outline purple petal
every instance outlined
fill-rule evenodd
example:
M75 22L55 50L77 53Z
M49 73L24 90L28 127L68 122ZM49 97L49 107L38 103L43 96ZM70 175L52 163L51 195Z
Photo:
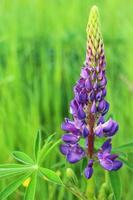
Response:
M87 79L89 74L88 75L88 71L87 68L82 68L80 76L85 79Z
M101 148L102 148L103 153L110 153L112 148L111 139L109 139L105 141Z
M96 136L101 137L103 136L103 129L102 124L99 124L95 129L94 131Z
M96 66L96 72L99 73L100 69L100 67L98 66Z
M117 123L115 123L112 128L108 133L105 134L109 137L110 137L114 135L117 131L119 127Z
M91 109L91 113L96 113L97 110L95 101L93 101Z
M96 80L93 85L94 90L97 90L98 86L97 80Z
M101 115L98 120L97 125L101 124L99 123L103 124L104 122L104 117Z
M67 160L71 163L75 163L82 159L85 155L85 154L84 150L80 147L76 147L74 148L70 151L68 152L67 156Z
M91 90L92 86L90 79L88 79L90 78L86 79L85 84L85 86L87 90Z
M92 74L92 80L96 79L97 77L95 70Z
M82 105L80 105L78 111L78 117L79 119L83 119L87 116L86 115L83 109Z
M98 91L98 93L96 95L96 100L99 101L101 100L102 96L102 91Z
M114 124L115 123L117 122L115 122L111 119L108 120L108 121L103 124L103 128L104 132L109 132Z
M101 159L100 162L101 166L107 170L110 171L113 169L113 162L109 159Z
M79 140L79 136L78 136L71 134L66 134L62 136L62 139L64 142L73 144L78 142Z
M91 167L86 167L84 171L84 174L87 179L91 178L91 177L93 173L93 168Z
M65 131L71 132L74 133L76 133L80 131L75 127L74 122L69 120L70 119L66 119L64 123L62 123L61 128Z
M84 138L85 136L85 138L89 135L89 131L86 126L84 127L82 133Z
M83 92L79 94L79 102L82 103L86 103L88 99L88 97L87 93Z
M109 103L107 101L103 100L99 102L98 109L99 112L102 112L102 115L104 115L108 112L109 108Z
M70 113L74 115L77 114L78 106L78 104L76 100L75 99L71 101L70 106Z
M98 74L98 80L102 80L103 78L103 71L101 70Z
M110 154L112 155L108 155L107 158L112 160L112 161L116 159L117 157L118 159L118 155L114 154Z
M106 86L107 82L107 80L104 76L103 78L100 82L100 84L99 82L100 87Z
M80 78L77 82L77 86L79 86L81 88L85 86L85 80L82 78Z
M89 160L88 165L88 167L92 167L94 162L94 160Z
M102 91L102 97L105 97L106 95L106 91L105 87Z
M60 146L60 150L62 154L67 155L69 151L70 148L68 144L61 144Z
M91 101L93 101L95 97L95 94L93 90L92 90L89 95L90 102Z
M111 170L115 170L115 171L121 168L123 164L121 161L117 160L116 159L113 163L113 169Z
M102 115L104 115L108 112L109 108L109 104L106 100L104 111L103 109Z
M75 126L78 128L76 129L81 129L84 123L84 121L77 119L79 118L76 119L75 117L75 122L74 120Z
M103 100L99 102L98 107L98 111L101 112L104 110L106 105L104 104L106 104L105 101L106 100Z

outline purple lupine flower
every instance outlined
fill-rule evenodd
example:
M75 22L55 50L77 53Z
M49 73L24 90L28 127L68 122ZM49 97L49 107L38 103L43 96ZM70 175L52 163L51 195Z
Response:
M70 163L75 163L82 159L85 155L85 152L82 147L81 148L79 144L62 144L60 147L60 149L61 153L65 155L67 159Z
M111 152L112 145L111 144L111 139L108 139L102 146L97 155L98 155L98 158L102 167L109 171L115 170L119 170L117 169L121 168L122 164L122 162L118 160L115 159L118 158L118 155L113 154L109 153Z
M111 154L112 144L111 145L112 137L115 135L119 128L118 123L111 118L105 122L105 117L104 117L109 110L109 103L105 100L106 94L106 87L107 81L105 69L106 64L105 59L104 50L104 46L100 29L98 16L99 16L97 7L95 5L91 11L87 28L87 46L86 59L84 65L81 70L80 77L79 79L74 87L74 97L70 104L70 112L73 116L73 120L65 119L65 121L61 127L66 133L62 137L62 141L65 143L60 146L60 150L62 153L70 163L75 163L86 157L89 159L88 164L84 171L84 176L88 179L92 176L93 172L93 165L98 162L99 162L102 167L108 171L117 170L122 167L122 162L117 159L119 155ZM94 152L94 143L95 137L101 138L105 138L105 141L101 147L101 148ZM84 148L80 146L80 141L81 137L85 139L85 144Z

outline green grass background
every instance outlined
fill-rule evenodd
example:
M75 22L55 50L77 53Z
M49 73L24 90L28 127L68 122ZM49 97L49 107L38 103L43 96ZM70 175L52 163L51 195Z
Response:
M0 3L0 153L0 163L12 162L11 151L18 150L31 154L34 135L38 128L42 128L44 137L46 137L54 132L58 133L58 138L61 133L60 125L64 117L69 115L69 103L73 96L72 88L79 77L79 73L85 58L86 44L86 26L91 6L95 4L99 7L101 18L102 31L105 45L107 63L108 91L107 99L110 103L110 112L119 123L120 127L119 133L114 139L114 147L132 141L133 129L133 13L133 1L115 0L18 0L1 0ZM38 185L37 200L73 200L75 197L63 189L43 182ZM124 166L120 173L123 187L122 192L122 200L131 200L133 195L133 179L131 179L132 173ZM60 170L63 177L65 173L65 167L61 167L61 163L65 161L64 157L60 154L58 148L53 151L44 165L55 170ZM79 180L82 190L84 188L85 182L84 178L79 174L78 167L76 167ZM15 200L22 199L22 194L19 191L10 198ZM103 179L104 174L102 169L100 176L96 177L97 182ZM6 185L7 181L3 181L1 185ZM56 163L59 164L59 167L53 165Z

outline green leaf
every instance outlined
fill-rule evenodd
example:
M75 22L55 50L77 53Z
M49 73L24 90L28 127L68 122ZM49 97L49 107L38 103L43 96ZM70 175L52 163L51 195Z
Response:
M88 161L86 157L83 159L82 160L80 163L80 173L82 174L87 165Z
M33 174L31 178L31 180L26 190L26 191L25 195L24 200L34 200L35 198L36 187L37 181L37 172Z
M49 169L45 168L40 168L40 171L41 173L47 180L56 184L63 185L63 183L59 176L56 174L57 173Z
M119 174L118 172L112 171L113 172L109 172L109 176L112 189L112 192L113 190L115 200L120 200L121 198L121 192L122 190L121 183L120 179Z
M18 161L25 164L34 164L34 162L28 155L23 152L19 151L13 151L13 153L12 153L14 158Z
M115 148L113 148L113 151L117 151L126 150L132 149L133 151L133 142L129 143L128 143Z
M120 156L119 159L131 170L133 170L133 166L132 162L131 162L128 160Z
M20 164L0 164L0 169L3 168L15 168L24 167L26 165Z
M53 138L56 134L57 133L52 133L54 134L50 134L50 136L45 140L45 144L51 142Z
M51 145L48 149L44 144L44 146L41 151L39 157L39 163L41 164L48 155L53 149L55 147L61 142L61 139L57 140L53 145L51 143Z
M18 167L12 167L12 169L10 164L10 167L4 166L3 164L3 168L0 168L0 178L4 178L14 176L19 174L23 174L23 173L28 171L26 170L30 170L34 168L30 166Z
M119 157L121 161L122 159L122 161L129 169L133 170L133 153L127 153L126 156L127 157L125 157L121 155Z
M0 200L3 200L13 193L28 177L33 173L31 171L23 175L16 179L4 189L0 192Z
M42 139L41 135L41 131L39 130L36 135L34 143L34 150L33 148L34 156L35 160L37 161L39 153L41 149L41 143Z

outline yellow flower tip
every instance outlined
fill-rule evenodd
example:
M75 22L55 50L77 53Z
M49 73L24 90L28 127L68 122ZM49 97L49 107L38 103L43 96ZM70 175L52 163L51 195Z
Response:
M99 13L98 7L96 5L92 6L91 11L91 12L95 13Z
M27 188L31 180L30 176L29 178L28 178L23 182L23 186Z

